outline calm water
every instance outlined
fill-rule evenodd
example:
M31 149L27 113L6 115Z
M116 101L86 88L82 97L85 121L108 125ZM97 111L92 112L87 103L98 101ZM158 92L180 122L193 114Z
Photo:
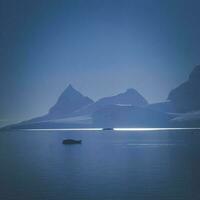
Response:
M173 200L200 200L200 134L193 134L189 131L167 132L124 133L107 131L101 132L75 132L71 133L63 132L33 132L18 131L14 132L0 132L0 199L3 200ZM61 145L63 138L82 139L83 143L80 145Z

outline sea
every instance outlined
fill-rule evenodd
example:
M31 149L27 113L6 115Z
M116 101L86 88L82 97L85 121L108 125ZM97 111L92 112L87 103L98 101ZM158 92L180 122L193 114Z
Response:
M0 200L200 200L200 131L196 130L140 131L131 131L127 132L123 131L57 131L12 130L12 131L0 131ZM82 144L66 145L62 144L63 139L73 139L82 140Z

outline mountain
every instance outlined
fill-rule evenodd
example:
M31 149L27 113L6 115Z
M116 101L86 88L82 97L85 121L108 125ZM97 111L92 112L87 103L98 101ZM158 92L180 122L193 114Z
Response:
M187 127L195 126L199 126L200 122L200 66L196 66L190 75L188 80L170 92L167 101L158 103L148 104L147 100L139 93L134 89L129 89L122 93L112 96L102 98L95 102L88 97L85 96L71 86L70 84L60 96L54 106L50 108L49 112L43 116L19 123L14 125L8 126L8 128L48 128L52 127L56 128L67 127L93 127L98 126L107 127L160 127L167 126L180 127L189 126Z
M70 84L59 97L56 103L53 107L51 107L49 111L46 115L22 122L22 124L44 122L60 119L68 117L76 110L94 103L94 101L88 97L87 97L83 95L78 91Z
M125 105L140 106L144 106L148 104L147 100L140 94L134 89L132 88L128 89L123 93L121 93L119 94L114 96L108 97L103 98L96 102L96 104L100 105L119 104Z
M49 110L48 116L52 118L61 118L67 116L76 110L94 103L89 97L84 96L78 91L71 86L73 85L69 85L66 89L61 95L58 99L57 103Z
M200 65L198 66L196 66L190 75L188 80L170 92L168 99L175 108L176 112L189 112L197 110L200 110L200 86Z
M129 89L122 93L110 97L106 97L101 99L94 103L90 98L84 96L70 85L66 89L61 95L56 103L49 111L46 115L29 120L20 123L11 127L17 128L21 128L26 127L24 128L53 127L91 127L97 125L93 121L93 114L99 110L103 109L104 107L115 106L118 108L118 106L128 106L143 107L149 105L145 98L141 95L134 89Z
M74 112L73 115L77 116L78 115L90 115L98 110L103 108L108 105L127 105L141 107L148 105L148 103L146 99L139 93L134 89L130 88L132 89L128 89L123 93L122 93L112 96L99 99L98 101L93 104L89 105Z

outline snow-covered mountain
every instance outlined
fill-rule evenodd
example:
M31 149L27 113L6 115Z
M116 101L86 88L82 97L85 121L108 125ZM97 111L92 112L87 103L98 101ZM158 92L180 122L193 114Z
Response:
M49 111L46 115L39 117L33 118L33 119L22 122L23 123L37 123L50 121L55 120L57 120L69 117L73 112L80 109L81 108L85 107L94 103L94 101L88 97L83 95L78 91L70 84L64 91L60 96L57 101L55 105L51 107Z
M65 117L77 110L83 107L90 105L94 103L92 99L83 95L78 91L71 86L73 85L69 85L66 89L61 95L55 105L51 108L50 109L48 115L51 118L55 119Z
M116 108L121 107L125 108L126 106L143 107L149 104L146 99L134 89L129 89L124 92L114 96L106 97L94 102L89 98L84 96L70 85L66 89L61 95L56 103L49 111L46 115L29 120L16 125L21 128L24 127L38 127L59 127L59 126L63 127L64 125L72 127L89 126L94 126L96 125L93 119L93 114L98 111L104 108L111 106L116 106Z
M183 127L200 126L200 100L200 66L196 66L190 75L188 80L170 92L167 101L153 104L148 104L147 100L139 93L134 89L129 89L122 93L112 96L102 98L95 102L88 97L84 96L70 85L66 89L61 95L54 106L52 106L47 114L41 117L35 118L10 127L19 128L29 128L60 127L91 127L100 126L104 127L108 126L117 127L160 127L164 126Z
M73 115L77 116L78 115L90 115L98 110L103 108L108 105L127 105L141 107L148 105L148 103L146 99L138 92L135 89L131 88L132 89L128 89L124 92L113 96L107 97L102 98L93 104L89 105L74 112Z

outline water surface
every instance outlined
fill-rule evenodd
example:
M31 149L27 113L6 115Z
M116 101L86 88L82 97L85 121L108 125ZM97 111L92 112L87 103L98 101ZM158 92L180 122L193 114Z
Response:
M200 136L199 131L186 131L136 132L100 131L64 132L23 131L1 132L0 137L0 199L6 200L95 200L179 200L200 200L200 194L199 190L200 180ZM62 140L66 138L82 139L82 145L62 145Z

